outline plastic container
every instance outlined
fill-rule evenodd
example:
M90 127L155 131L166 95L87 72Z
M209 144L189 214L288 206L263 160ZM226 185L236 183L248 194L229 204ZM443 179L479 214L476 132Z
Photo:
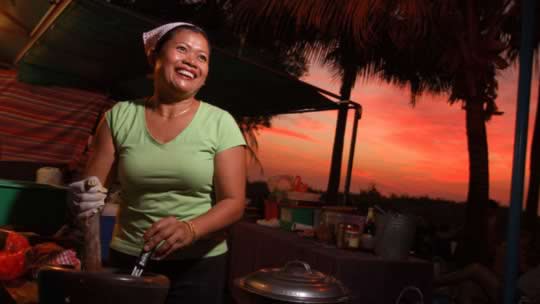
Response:
M100 235L101 249L102 261L108 261L109 252L109 248L115 223L115 216L101 216L100 221Z
M332 244L336 244L336 229L338 224L343 222L343 214L339 212L329 211L323 209L319 215L319 219L318 223L316 227L316 235L317 239L326 243Z
M311 207L281 206L280 209L280 227L285 230L290 231L294 223L301 224L309 226L313 226L314 220L314 212L315 208Z
M363 228L365 220L365 216L354 214L349 211L334 211L326 209L322 209L321 211L317 212L314 216L316 220L314 225L316 229L320 228L329 230L333 240L336 236L336 231L337 225L341 223L348 224L354 224L360 227L360 233L362 233ZM324 227L318 227L322 225Z
M109 248L113 233L116 220L116 216L118 209L118 204L112 203L106 203L101 215L100 222L100 236L101 250L102 260L107 263L108 259L109 253Z
M67 210L67 203L69 192L66 187L54 186L25 181L21 181L0 179L0 225L11 225L15 230L22 231L34 232L41 235L52 235L66 222Z
M265 218L266 220L277 219L279 216L279 210L278 203L274 201L266 200L264 203L264 212Z
M358 225L352 224L346 224L343 238L344 240L343 242L345 246L345 248L350 249L358 249L360 245L360 228Z
M359 229L360 229L359 232L362 233L365 222L366 217L361 215L351 214L342 214L340 218L340 220L344 223L349 224L353 224L358 225Z

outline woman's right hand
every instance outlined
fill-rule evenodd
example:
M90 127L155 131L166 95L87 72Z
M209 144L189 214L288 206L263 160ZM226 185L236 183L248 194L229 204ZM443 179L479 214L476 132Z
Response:
M189 245L195 241L196 232L190 228L190 225L184 221L180 221L173 216L169 216L158 221L151 226L146 232L143 237L145 242L144 248L145 252L150 250L159 245L154 254L154 258L159 259L163 259L171 253L181 248Z
M107 189L103 187L98 177L92 176L85 179L69 184L69 188L71 193L71 208L78 219L86 219L99 212L101 208L103 208L107 194Z

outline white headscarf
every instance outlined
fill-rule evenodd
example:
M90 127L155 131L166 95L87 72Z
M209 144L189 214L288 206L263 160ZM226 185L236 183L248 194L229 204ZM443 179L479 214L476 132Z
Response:
M142 36L144 45L145 53L148 56L152 50L156 47L157 42L168 32L173 29L180 26L187 26L191 27L198 28L198 27L190 23L182 22L175 22L173 23L169 23L158 27L146 32L144 32Z

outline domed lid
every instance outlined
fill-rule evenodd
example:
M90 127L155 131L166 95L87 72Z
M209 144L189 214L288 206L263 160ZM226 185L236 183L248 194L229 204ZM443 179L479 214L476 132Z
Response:
M297 303L341 303L347 301L348 297L348 291L338 280L333 277L311 269L308 263L300 261L288 262L283 268L266 268L247 275L245 277L235 280L235 284L244 290L261 296L281 301Z

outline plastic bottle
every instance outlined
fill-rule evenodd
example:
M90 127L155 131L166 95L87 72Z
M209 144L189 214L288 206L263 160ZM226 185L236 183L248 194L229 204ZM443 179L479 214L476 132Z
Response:
M373 250L375 245L375 236L376 232L375 217L374 209L370 207L369 209L368 207L368 212L365 223L363 228L361 240L361 248L367 250Z

